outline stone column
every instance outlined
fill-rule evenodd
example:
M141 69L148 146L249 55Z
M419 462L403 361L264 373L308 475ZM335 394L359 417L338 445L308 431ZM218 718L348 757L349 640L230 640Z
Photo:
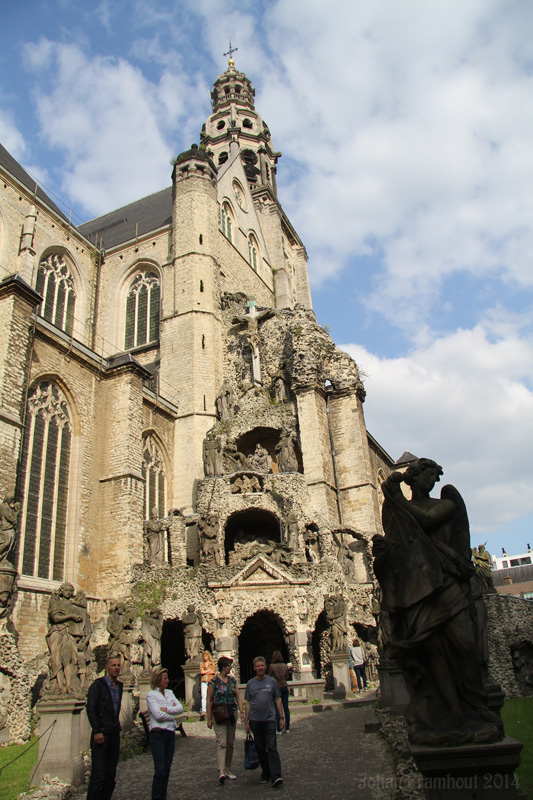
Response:
M337 700L345 699L350 686L350 680L348 663L349 659L347 652L334 652L330 654L333 672L334 687L333 698Z
M304 474L312 502L313 510L324 517L332 525L338 525L339 521L333 464L328 429L325 398L323 392L312 388L305 391L299 391L297 395L297 403Z
M134 725L133 718L133 686L124 686L120 712L120 721L123 733L132 729Z
M21 432L25 398L25 389L32 345L32 326L31 317L33 309L43 300L19 275L12 275L0 281L0 493L4 498L14 492L17 464L19 456Z
M200 710L200 696L199 681L197 680L199 677L199 662L188 662L183 667L185 678L185 701L190 704L191 710Z
M84 778L84 765L80 753L80 716L85 707L85 701L68 699L39 700L36 707L41 716L40 726L41 736L39 743L39 754L37 763L30 776L30 786L38 785L45 773L58 778L63 782L70 784L79 784Z
M125 592L131 566L143 562L143 494L144 480L142 474L142 381L150 375L142 366L129 356L121 356L113 360L103 379L103 402L114 411L105 416L104 428L105 446L101 463L100 492L100 509L102 538L98 545L106 557L101 559L94 579L98 582L94 592L104 596L118 597Z
M142 712L147 710L146 696L151 689L150 676L141 675L138 680L139 702L139 711Z

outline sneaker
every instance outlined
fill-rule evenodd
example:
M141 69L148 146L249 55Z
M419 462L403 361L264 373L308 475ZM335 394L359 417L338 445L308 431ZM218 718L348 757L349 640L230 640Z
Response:
M276 731L276 735L281 735L282 733L281 729L280 731Z
M290 729L285 729L285 731L284 731L286 734L290 733Z
M280 786L283 782L283 778L279 777L277 777L272 783L272 787L276 787Z
M259 782L261 784L265 784L269 782L270 781L270 777L268 776L261 775Z
M225 777L230 780L236 780L237 776L235 774L229 773L226 772Z
M225 781L225 775L220 775L218 779L220 785L224 785Z

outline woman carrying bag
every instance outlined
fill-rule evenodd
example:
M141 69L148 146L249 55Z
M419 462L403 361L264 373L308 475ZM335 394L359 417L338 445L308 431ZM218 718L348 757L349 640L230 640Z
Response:
M207 696L207 726L215 732L217 751L217 761L219 772L219 783L224 784L226 778L233 780L237 777L230 772L233 755L236 726L236 712L238 707L240 713L241 723L244 719L243 702L234 677L230 675L233 663L230 658L223 656L217 662L218 672L208 685Z

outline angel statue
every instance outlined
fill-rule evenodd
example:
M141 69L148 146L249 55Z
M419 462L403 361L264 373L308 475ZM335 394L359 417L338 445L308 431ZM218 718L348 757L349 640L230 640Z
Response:
M413 462L404 473L393 472L382 485L385 500L381 514L385 536L373 536L374 570L383 594L382 609L390 614L391 642L388 653L400 665L410 696L406 714L409 725L409 738L413 744L443 746L458 745L468 742L493 742L503 738L503 727L499 717L488 709L477 642L479 637L478 620L471 590L471 578L475 571L471 558L469 525L465 504L459 492L450 484L442 488L440 500L429 496L443 472L442 467L430 459L422 458ZM409 501L402 492L402 481L412 488L412 497Z

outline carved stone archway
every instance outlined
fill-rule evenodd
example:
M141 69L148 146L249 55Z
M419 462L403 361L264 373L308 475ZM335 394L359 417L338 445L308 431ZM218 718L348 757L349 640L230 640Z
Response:
M260 655L265 657L269 666L274 650L279 650L285 662L289 661L289 651L284 630L284 624L282 618L271 610L260 610L246 620L239 636L239 666L241 682L245 682L254 676L253 663L253 658Z
M248 543L273 541L280 543L282 538L280 521L270 512L255 508L251 508L244 511L237 512L230 516L226 522L224 545L226 563L229 563L229 554L235 550L235 545Z

